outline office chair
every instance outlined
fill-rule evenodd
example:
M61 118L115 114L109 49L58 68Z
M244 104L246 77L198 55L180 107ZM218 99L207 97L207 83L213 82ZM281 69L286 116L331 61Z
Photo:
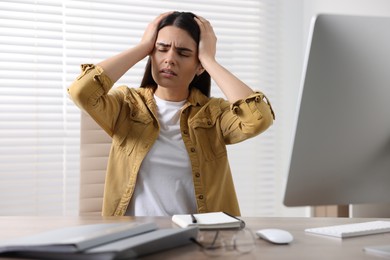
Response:
M89 115L82 111L81 116L81 125L80 148L80 186L79 215L101 215L106 167L111 143L111 139L92 119Z

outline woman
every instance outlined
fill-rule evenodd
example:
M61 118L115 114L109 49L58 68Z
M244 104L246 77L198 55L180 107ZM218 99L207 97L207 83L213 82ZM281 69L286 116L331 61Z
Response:
M139 44L96 65L82 65L82 72L68 91L75 103L89 114L113 138L107 169L102 215L121 215L152 216L223 211L239 216L240 212L234 188L225 145L240 142L263 132L272 124L274 117L270 104L261 92L255 92L218 63L215 58L216 48L216 37L209 22L200 16L184 12L169 12L160 15L148 25ZM111 90L114 83L133 66L149 54L149 58L141 88L129 88L125 85ZM224 93L227 99L210 98L210 76Z

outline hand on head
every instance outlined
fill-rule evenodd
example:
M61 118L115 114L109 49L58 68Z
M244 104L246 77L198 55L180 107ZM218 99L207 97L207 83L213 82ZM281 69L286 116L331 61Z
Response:
M149 51L149 53L151 53L155 45L155 43L157 36L158 31L158 26L161 21L162 20L169 15L173 13L173 11L168 12L164 13L163 13L156 17L147 27L143 35L141 40L141 44L145 44L147 47Z
M200 40L198 50L198 55L199 59L202 64L207 59L215 59L216 51L216 46L217 38L211 25L209 21L204 18L200 16L199 16L194 17L194 18L198 25L200 29Z
M209 21L204 18L200 16L195 16L194 19L198 25L200 30L200 40L198 50L198 56L200 61L208 59L215 59L216 51L216 46L217 38L211 25ZM154 19L147 27L145 31L141 40L141 44L145 44L147 46L149 53L153 50L157 36L159 23L165 18L175 11L171 11L167 12L161 14Z

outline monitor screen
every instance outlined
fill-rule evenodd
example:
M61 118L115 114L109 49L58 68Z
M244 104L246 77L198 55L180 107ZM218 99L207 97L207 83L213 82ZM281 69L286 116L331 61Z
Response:
M336 205L390 202L390 32L390 17L375 17L322 14L313 18L304 68L293 137L284 201L285 206Z

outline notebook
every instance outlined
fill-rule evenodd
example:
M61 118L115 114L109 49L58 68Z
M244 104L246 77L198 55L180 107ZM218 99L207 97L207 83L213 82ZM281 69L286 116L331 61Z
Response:
M245 222L237 217L231 215L224 212L212 212L210 213L188 214L178 214L172 216L172 221L176 224L181 227L189 227L194 226L200 229L215 229L238 228L245 228Z

